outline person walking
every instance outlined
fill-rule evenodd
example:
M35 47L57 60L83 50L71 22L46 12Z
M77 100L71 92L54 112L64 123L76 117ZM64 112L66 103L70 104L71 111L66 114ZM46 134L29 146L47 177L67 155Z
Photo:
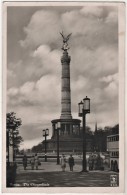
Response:
M38 156L37 155L36 153L35 155L35 164L36 170L38 170L39 160Z
M32 155L31 159L30 163L31 161L31 169L34 170L35 160L35 159L34 155Z
M74 161L74 159L71 153L68 161L70 167L70 171L73 171Z
M24 154L23 159L23 164L24 170L26 170L27 164L27 158L26 154Z
M93 158L93 169L96 170L97 170L97 155L95 154Z
M90 155L88 161L89 166L89 170L93 170L93 157L94 156Z
M63 172L65 172L66 164L66 159L63 153L62 156L60 160L61 167Z

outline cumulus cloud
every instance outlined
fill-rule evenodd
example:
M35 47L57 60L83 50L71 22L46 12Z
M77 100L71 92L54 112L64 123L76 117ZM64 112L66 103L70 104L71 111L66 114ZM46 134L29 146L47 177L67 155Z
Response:
M118 94L118 85L115 81L111 81L108 86L104 89L107 94L107 96L112 98L116 96L117 98Z
M17 95L19 90L18 89L13 87L14 88L10 88L7 93L9 96L13 96Z
M8 80L10 76L10 80L11 79L16 76L14 72L13 71L8 69L7 72L7 76Z
M102 79L99 80L107 83L114 81L117 83L118 83L118 73L112 75L108 75L107 77L100 78Z
M39 46L33 53L32 55L35 59L36 58L40 59L41 63L41 66L40 71L45 74L46 73L53 73L53 71L56 75L59 71L60 73L60 51L56 50L50 50L52 49L48 46L50 45L43 45Z
M21 77L21 72L22 60L18 60L17 62L9 62L7 65L7 88L14 87L16 82L17 84L19 82L20 84L20 79L17 79Z
M114 10L112 13L111 11L106 19L106 23L112 23L116 24L118 21L118 15Z
M104 92L106 96L111 98L118 97L118 73L111 75L109 75L105 77L100 78L100 82L104 82L106 85L104 89Z
M19 90L20 94L27 95L28 95L34 90L35 84L34 82L28 82L26 83L22 86L21 86Z
M40 45L43 43L50 43L58 39L58 24L60 23L60 19L57 13L52 11L53 12L49 11L42 10L35 12L31 18L30 22L29 22L28 26L24 27L24 31L26 35L26 37L24 40L20 40L20 43L22 47L31 47Z
M19 103L21 104L24 102L26 102L26 107L28 103L30 103L34 105L39 104L45 104L46 101L49 105L51 104L55 104L59 101L58 100L60 101L60 92L59 94L60 88L60 83L58 78L57 77L49 76L51 75L46 75L41 78L36 82L27 82L22 86L19 88L10 88L8 91L8 96L11 98L9 104L18 105ZM16 102L15 100L15 95L17 100ZM54 94L54 96L51 95Z
M114 73L118 71L118 59L117 57L118 53L117 49L113 48L114 47L101 46L95 50L91 50L87 48L80 47L76 49L73 49L72 64L72 77L73 75L76 79L77 72L78 73L86 77L88 77L91 79L90 77L102 77L106 75Z
M60 15L57 13L59 12L40 10L34 13L29 23L24 29L26 35L25 39L20 41L21 45L24 47L36 47L42 44L53 44L60 43L58 38L60 29L64 29L66 33L72 32L74 37L75 36L82 35L88 37L86 38L90 40L92 37L92 42L96 42L97 47L97 43L96 39L103 41L104 37L109 42L113 42L115 38L117 38L116 30L117 26L117 10L107 11L109 9L102 7L90 6L86 6L82 8L77 10L76 9L66 12L65 12ZM112 34L110 31L111 25L110 27L109 23L115 24L114 28L112 28ZM96 35L100 35L97 38ZM107 12L106 14L104 13ZM91 28L92 25L92 30Z
M98 7L90 6L92 7L86 6L84 7L80 10L80 14L81 13L86 16L89 17L101 17L103 13L103 8L102 7Z

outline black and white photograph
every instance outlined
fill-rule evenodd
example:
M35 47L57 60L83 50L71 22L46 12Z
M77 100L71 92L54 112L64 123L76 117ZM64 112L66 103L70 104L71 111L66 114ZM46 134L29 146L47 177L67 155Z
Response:
M120 2L64 2L3 2L4 25L3 32L4 36L3 43L4 52L3 57L3 81L4 99L3 146L5 149L3 152L3 192L50 192L51 188L56 192L62 193L71 191L72 192L124 192L124 66L125 4Z

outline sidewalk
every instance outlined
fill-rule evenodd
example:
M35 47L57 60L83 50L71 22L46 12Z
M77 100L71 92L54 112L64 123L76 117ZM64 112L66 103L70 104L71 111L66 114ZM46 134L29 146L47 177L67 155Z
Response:
M41 166L38 166L38 170L37 171L34 167L34 170L31 170L31 166L29 164L26 170L24 170L23 165L18 165L17 172L18 173L29 172L33 171L31 172L61 172L61 165L57 165L57 163L55 162L43 162L42 161ZM77 164L74 166L74 172L80 172L82 170L82 166ZM70 172L69 166L67 162L66 165L66 172Z
M110 187L110 175L117 175L117 179L119 174L117 173L106 170L107 171L100 171L98 170L86 172L81 172L82 168L81 165L75 165L74 167L74 171L72 172L69 171L69 167L67 163L66 171L62 173L60 165L57 165L56 162L43 162L39 168L39 170L31 170L30 166L27 167L27 170L24 170L22 165L18 166L17 171L16 181L16 185L18 185L21 187L44 187L45 185L48 187ZM117 184L118 186L118 181ZM33 185L35 186L30 186Z

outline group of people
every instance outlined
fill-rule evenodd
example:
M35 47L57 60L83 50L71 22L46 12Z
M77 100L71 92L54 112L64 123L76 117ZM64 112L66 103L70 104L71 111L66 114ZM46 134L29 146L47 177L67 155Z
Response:
M37 171L38 170L38 166L41 164L37 155L36 153L34 156L33 154L30 160L31 168L33 171L34 169L35 166ZM65 172L66 166L67 161L65 156L63 153L60 160L61 167L63 172L64 170ZM71 154L68 160L69 168L70 166L70 171L73 171L74 162L74 158L73 158L72 154ZM28 159L26 155L27 154L24 154L23 159L23 166L25 171L27 166L28 163Z
M38 169L38 165L40 165L39 156L38 158L37 154L34 155L33 154L30 160L31 168L33 171L35 166L37 171ZM28 160L26 154L24 154L23 159L23 165L25 171L27 166Z
M102 167L102 160L100 156L101 155L96 156L91 154L88 159L88 162L89 170L94 170L101 169ZM64 154L63 153L60 159L60 164L63 172L64 172L66 168L66 164L68 163L70 168L70 171L73 171L73 168L75 164L74 159L71 153L70 156L68 160L66 158ZM41 165L39 158L37 154L34 155L33 154L30 160L31 168L33 171L34 169L35 167L37 171L38 170L38 166ZM23 159L23 166L25 171L27 166L28 162L28 159L26 155L27 154L24 154Z
M61 167L63 172L65 171L67 161L65 156L63 153L62 156L60 160ZM69 168L70 166L70 171L73 171L73 166L75 165L73 156L72 155L71 153L70 156L68 160Z
M97 170L102 169L103 165L103 161L99 154L97 155L95 155L91 154L88 159L89 170Z

